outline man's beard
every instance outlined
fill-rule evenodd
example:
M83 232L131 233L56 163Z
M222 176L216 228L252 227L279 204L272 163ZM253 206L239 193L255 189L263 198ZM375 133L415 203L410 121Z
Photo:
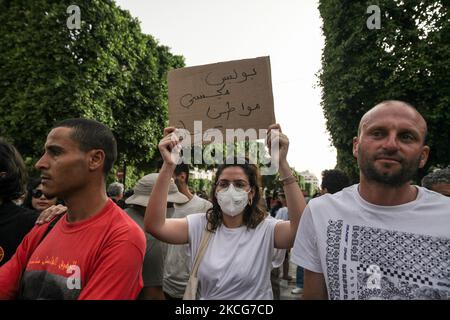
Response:
M412 161L407 161L403 158L399 158L399 163L401 168L397 171L390 173L388 172L384 173L375 167L375 163L376 159L384 156L388 157L392 157L394 156L384 153L382 154L375 155L371 158L364 157L358 162L360 169L366 178L366 179L370 181L374 181L387 186L392 187L399 187L410 181L415 177L419 167L420 160L420 156L416 159L410 160ZM362 155L361 150L359 150L359 154Z

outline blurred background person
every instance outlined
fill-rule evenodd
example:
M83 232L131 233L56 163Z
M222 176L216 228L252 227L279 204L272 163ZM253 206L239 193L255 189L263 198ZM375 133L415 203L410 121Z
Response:
M24 163L21 156L12 144L0 138L0 266L7 262L15 252L24 237L33 227L38 216L36 212L17 205L12 201L23 195L25 191L25 185L27 177Z
M122 183L116 182L112 182L108 187L107 191L108 197L112 199L121 209L125 208L125 201L123 200L124 194L124 186Z
M289 219L287 204L285 196L284 191L280 190L278 193L278 198L281 203L282 207L278 209L276 213L275 218L279 220L288 221ZM290 281L293 279L292 278L289 274L289 254L290 250L286 249L285 257L283 262L282 271L283 271L282 278L284 280Z
M125 202L126 204L126 200L134 194L134 190L133 189L129 189L129 190L124 191L123 198L122 198Z
M52 206L58 204L58 201L56 197L48 199L43 193L42 190L41 178L33 178L28 181L27 187L27 191L23 206L29 209L37 211L39 213Z
M271 216L274 217L276 216L278 210L284 206L278 196L278 190L274 190L271 198L270 199L269 207Z
M429 174L423 178L421 183L423 187L428 189L439 193L445 196L450 197L450 168L443 169L437 170Z
M308 203L311 198L309 192L307 191L309 190L303 189L301 190L303 195L305 199L306 204Z
M167 299L181 300L183 296L190 274L190 258L187 254L189 245L176 245L168 244L166 258L164 268L164 276L163 287L164 293ZM194 194L195 190L191 190L188 185L190 172L188 164L183 163L176 166L172 176L178 189L188 200L183 203L174 203L174 210L172 218L183 218L191 214L205 212L212 207L212 203Z
M138 298L141 300L164 300L163 286L164 264L167 248L167 244L155 238L149 233L145 232L146 240L146 250L142 272L144 286ZM156 172L143 177L139 180L134 188L134 193L125 201L127 206L124 211L144 230L144 217L149 198L158 175ZM167 207L173 207L173 203L184 203L188 201L188 198L179 192L176 186L172 179L170 184L169 191L167 198ZM175 263L182 264L182 261L176 261Z
M346 187L350 186L350 180L346 173L340 170L336 169L332 169L328 170L323 170L322 174L321 193L324 194L328 193L333 194L340 191Z

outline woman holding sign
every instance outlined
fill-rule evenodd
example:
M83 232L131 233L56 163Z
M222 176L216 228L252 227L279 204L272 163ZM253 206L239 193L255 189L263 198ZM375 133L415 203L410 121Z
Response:
M248 163L242 164L224 164L218 167L212 192L213 207L205 213L193 214L181 219L166 219L166 200L169 184L178 159L173 156L179 154L181 145L175 133L175 128L167 128L163 131L165 136L158 145L164 162L149 200L144 220L146 230L162 241L173 244L189 244L192 266L197 256L200 247L204 248L198 265L199 299L273 299L270 277L272 262L276 249L287 249L293 246L301 214L306 206L302 193L286 159L289 143L288 138L282 133L279 125L270 125L267 140L270 151L272 144L279 143L279 151L271 157L279 162L279 173L283 186L289 211L289 222L273 219L260 205L260 179L257 166Z

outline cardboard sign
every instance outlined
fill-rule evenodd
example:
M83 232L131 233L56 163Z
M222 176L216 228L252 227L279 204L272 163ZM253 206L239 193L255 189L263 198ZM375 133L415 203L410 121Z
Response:
M275 122L270 63L269 57L262 57L258 58L233 61L183 68L169 71L168 76L169 106L169 126L186 129L192 135L202 133L208 129L215 128L220 129L225 136L225 129L267 129L269 125ZM194 132L194 121L202 121L201 132Z

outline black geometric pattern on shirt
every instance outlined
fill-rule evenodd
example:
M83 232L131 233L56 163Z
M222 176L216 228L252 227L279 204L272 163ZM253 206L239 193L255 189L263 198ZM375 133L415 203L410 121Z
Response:
M327 271L329 288L330 290L329 295L331 300L340 299L339 267L339 258L341 237L342 231L343 221L341 220L334 221L329 219L327 230L327 240L326 255Z
M421 275L421 281L428 277L442 280L446 280L450 279L450 239L427 236L417 234L386 230L362 226L354 226L352 238L351 261L357 261L365 265L376 265L384 270L392 270L393 276L402 277L409 277L410 274L416 274Z
M367 273L369 266L360 264L357 268L358 286L358 299L363 300L375 299L392 300L398 300L396 299L407 300L417 299L424 300L446 300L450 299L450 290L446 290L430 287L432 285L425 277L423 280L421 276L410 277L407 275L400 275L397 286L395 285L393 280L390 276L395 273L386 270L382 270L381 279L379 288L368 288L367 284L371 275L372 274ZM411 281L414 277L416 281Z
M357 299L362 300L380 299L385 300L394 300L398 299L403 300L409 300L414 299L413 289L411 285L408 285L408 283L404 283L400 286L395 286L392 280L386 277L382 276L380 280L380 288L368 288L367 284L371 275L366 272L367 269L357 267L358 287L358 294Z
M414 283L425 285L433 286L433 281L430 281L429 277L419 275L415 275L410 273L406 273L402 271L400 272L396 270L392 270L388 268L384 269L383 267L379 267L379 269L382 273L383 275L393 277L404 280ZM358 272L367 272L369 265L359 264L357 268Z
M359 226L353 226L352 231L352 240L351 257L351 261L355 261L356 262L359 260L358 253L359 242L360 228Z
M342 271L343 290L343 299L346 300L347 300L349 295L348 292L348 285L347 268L347 264L343 263L341 267Z

